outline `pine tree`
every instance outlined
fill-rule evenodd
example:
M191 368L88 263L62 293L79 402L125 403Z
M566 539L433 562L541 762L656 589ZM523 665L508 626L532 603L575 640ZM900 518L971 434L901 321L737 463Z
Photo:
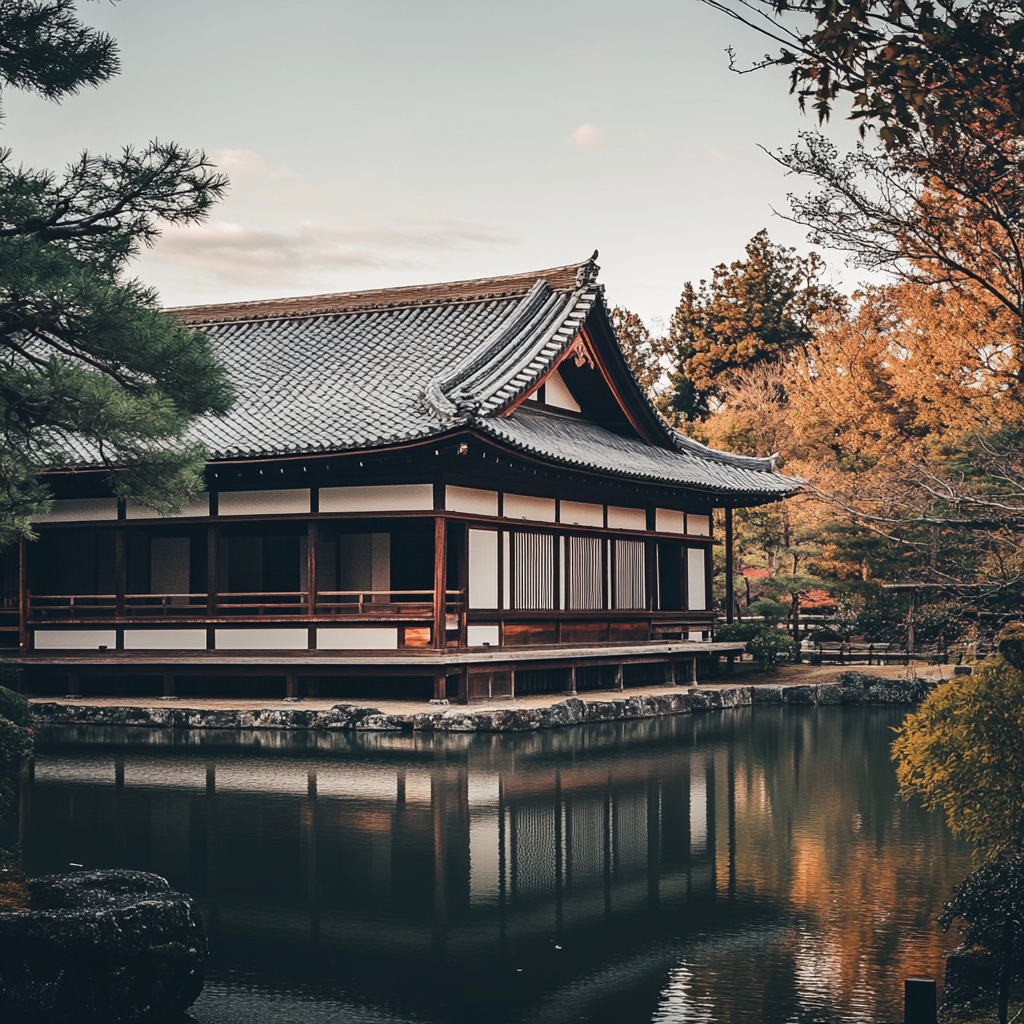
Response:
M60 175L16 166L9 150L0 151L0 545L31 535L31 518L48 507L50 494L39 473L84 463L105 468L111 488L120 498L135 497L166 513L201 488L206 449L186 438L187 427L200 414L225 412L231 404L230 386L205 337L160 310L156 292L126 275L129 262L158 237L160 223L187 224L201 220L228 185L203 154L168 143L154 142L140 152L127 147L119 156L82 155ZM78 23L71 0L0 0L0 88L15 87L55 101L108 79L119 69L113 40Z

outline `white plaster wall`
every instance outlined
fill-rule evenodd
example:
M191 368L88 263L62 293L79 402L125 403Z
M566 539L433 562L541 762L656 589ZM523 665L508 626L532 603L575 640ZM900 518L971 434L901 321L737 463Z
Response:
M544 380L545 391L544 404L576 413L581 412L580 407L565 384L557 369Z
M487 646L499 646L499 627L496 625L471 625L467 627L467 645L472 647Z
M398 628L370 627L341 627L337 628L317 628L317 648L323 650L393 650L398 648Z
M34 646L36 650L84 650L105 647L113 651L116 647L116 630L36 630L34 634Z
M637 530L646 530L646 511L641 509L613 506L609 505L607 510L609 528Z
M506 518L527 520L541 522L556 522L555 512L556 508L554 499L511 494L506 493L503 498L503 514Z
M656 508L656 532L683 534L685 531L685 518L684 513L678 511Z
M494 609L498 607L498 533L494 531L472 530L468 530L469 563L469 599L468 604L470 608Z
M126 650L206 650L206 629L125 629L124 646Z
M321 512L339 513L350 512L377 512L431 510L433 506L433 488L431 484L336 487L321 488L319 492L319 508Z
M563 500L559 504L559 519L561 523L587 526L604 527L604 509L602 505Z
M706 610L705 561L704 550L699 548L688 548L686 561L688 596L688 609L693 610Z
M117 519L117 502L115 498L89 498L85 499L61 499L55 500L49 512L32 518L35 523L82 521L113 520Z
M218 500L218 511L220 516L310 513L310 491L307 487L297 489L279 489L260 491L228 491L220 492Z
M710 517L706 515L700 515L688 514L686 518L687 532L692 535L703 536L710 536L711 532L711 524Z
M498 513L498 495L496 491L485 490L447 485L446 490L446 509L451 511L496 517Z
M216 633L216 650L305 650L308 646L308 637L307 630L303 628L277 628L249 629L217 628Z

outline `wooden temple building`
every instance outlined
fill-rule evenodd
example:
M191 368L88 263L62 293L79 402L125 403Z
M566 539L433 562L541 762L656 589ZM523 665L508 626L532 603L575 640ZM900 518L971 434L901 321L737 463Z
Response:
M150 507L117 501L86 451L75 470L47 476L57 500L38 524L39 539L5 555L2 634L38 692L326 695L404 693L469 700L651 680L652 665L672 680L692 679L729 646L715 644L711 565L713 512L780 500L800 484L775 472L772 461L712 451L668 427L644 396L621 353L592 261L540 272L438 285L175 309L176 316L210 336L235 385L237 403L227 416L203 418L192 431L210 450L206 489L178 517L158 518Z

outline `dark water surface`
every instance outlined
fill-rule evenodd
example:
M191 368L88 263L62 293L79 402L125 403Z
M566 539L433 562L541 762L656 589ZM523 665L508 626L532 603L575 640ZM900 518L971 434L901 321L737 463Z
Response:
M970 870L968 849L950 838L941 820L899 800L888 745L903 708L760 708L520 735L162 731L87 727L42 730L34 774L23 795L23 866L32 875L66 869L71 861L90 867L130 867L157 872L200 901L213 946L206 990L192 1012L202 1024L360 1022L780 1022L900 1020L903 977L941 974L944 953L957 942L933 923L950 888Z

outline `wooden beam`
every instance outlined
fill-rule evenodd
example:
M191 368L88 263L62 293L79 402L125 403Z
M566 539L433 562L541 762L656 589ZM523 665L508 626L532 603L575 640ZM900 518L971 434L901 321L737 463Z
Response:
M434 521L434 553L433 644L434 648L444 648L446 643L446 561L447 557L446 542L446 520L439 515Z

